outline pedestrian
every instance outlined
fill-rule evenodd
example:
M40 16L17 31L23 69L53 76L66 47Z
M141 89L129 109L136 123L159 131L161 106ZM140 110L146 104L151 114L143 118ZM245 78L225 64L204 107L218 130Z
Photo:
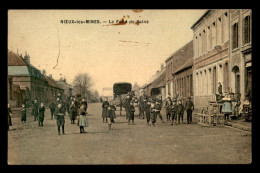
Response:
M39 126L43 127L43 125L45 114L45 110L44 103L41 103L40 106L39 110L38 125Z
M111 120L111 123L115 123L114 119L116 118L116 114L115 113L116 109L115 104L112 100L110 106L111 118L110 116Z
M178 107L177 111L178 109L177 114L178 112L178 124L180 124L180 118L182 121L183 124L183 116L184 112L185 108L184 110L184 105L182 104L182 100L180 99L177 106Z
M150 111L152 116L151 115L152 121L152 125L155 126L156 120L157 119L155 105L155 101L152 101L150 110L152 111Z
M146 100L148 101L145 101L144 108L145 108L145 112L147 121L147 126L150 126L149 122L150 122L151 108L151 104L150 100Z
M26 121L26 113L27 109L25 108L25 104L22 104L22 107L20 111L21 111L21 119L22 123L25 123Z
M129 94L128 93L125 99L124 104L126 115L126 119L129 119L130 113L130 101L131 99Z
M232 106L231 99L228 95L227 93L224 98L222 100L224 101L222 109L222 113L224 113L224 116L225 124L228 120L229 122L229 115L232 114Z
M187 113L187 123L190 124L192 123L192 112L194 109L194 105L192 101L191 102L191 97L186 98L188 99L188 100L185 105L185 109Z
M175 124L178 124L177 123L177 113L178 109L176 101L176 99L174 99L172 100L171 113L172 122L171 125L173 125L174 124L174 120L175 120Z
M49 106L51 114L51 119L53 119L53 116L55 112L55 103L52 101Z
M222 92L222 86L220 81L218 84L218 92L220 95L221 97L223 93Z
M84 127L88 127L88 121L86 117L87 111L86 113L85 105L83 104L81 104L79 111L79 118L78 125L80 128L80 133L87 133L84 129Z
M139 98L138 102L139 104L138 103L139 109L139 118L145 119L144 118L144 114L145 110L144 106L145 102L144 104L145 100L147 100L147 96L146 96L144 91L142 91L142 94Z
M134 103L132 102L130 102L129 113L128 125L131 125L130 122L131 121L132 121L132 125L135 125L134 122L134 114L135 110Z
M33 106L32 111L34 117L34 121L38 120L39 110L39 104L37 99L35 99L34 102Z
M10 105L8 102L8 129L9 131L9 126L12 126L12 122L11 118L12 114L12 111L10 107Z
M108 110L109 103L107 98L105 98L102 104L102 109L103 107L102 112L102 116L103 120L103 124L105 119L107 124Z
M87 112L88 104L86 99L84 98L83 98L80 104L84 104L84 108L87 114Z
M60 127L62 127L62 133L65 134L65 130L64 128L65 122L65 118L64 118L66 109L64 104L63 102L59 102L57 105L56 109L55 110L55 116L57 120L58 134L59 136L60 134Z
M166 113L167 121L170 121L171 115L171 109L172 103L170 95L167 99L165 107L166 107Z
M111 130L112 130L111 126L112 126L114 115L114 105L112 105L112 102L108 107L108 129Z
M162 107L160 103L160 102L159 98L158 100L156 100L155 108L156 118L158 115L161 120L163 124L164 123L166 122L164 121L160 112L161 111L161 107Z
M70 102L69 110L69 114L71 122L71 124L75 124L76 113L77 109L74 101Z

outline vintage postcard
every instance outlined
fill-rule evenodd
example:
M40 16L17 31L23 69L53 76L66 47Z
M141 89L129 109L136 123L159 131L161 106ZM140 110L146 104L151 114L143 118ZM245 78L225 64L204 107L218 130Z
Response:
M135 9L49 10L25 9L21 10L9 9L8 14L8 140L8 165L121 165L210 164L252 164L252 108L251 104L252 98L252 9Z

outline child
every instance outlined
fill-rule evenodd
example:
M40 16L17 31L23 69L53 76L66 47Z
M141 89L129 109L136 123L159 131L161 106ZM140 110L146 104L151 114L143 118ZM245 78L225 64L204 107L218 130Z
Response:
M115 105L113 101L111 101L111 106L110 104L111 111L110 109L111 115L111 123L115 123L114 119L116 118L116 114L115 113L116 109Z
M177 124L177 109L178 109L176 104L176 100L174 99L172 103L173 103L171 107L171 113L172 121L171 125L173 125L175 119L175 124Z
M165 120L164 122L162 116L160 112L161 111L161 107L160 100L156 100L155 110L156 116L157 118L157 114L158 115L162 122L165 123Z
M87 133L84 129L84 127L88 127L88 122L86 117L86 113L85 106L84 104L81 104L79 111L79 122L78 124L80 128L80 133Z
M166 113L167 121L170 121L171 116L171 112L172 100L171 102L170 97L168 97L166 103L166 107L165 105L166 109Z
M183 124L183 119L184 109L184 105L183 105L181 100L179 100L178 107L178 112L177 110L178 114L178 124L180 124L180 118L182 121Z
M25 123L26 121L26 111L25 104L22 104L22 107L20 111L21 111L21 119L22 123Z
M225 122L228 121L229 121L229 114L233 113L232 112L232 109L231 98L226 94L224 98L223 97L224 104L223 102L222 113L224 113L224 116Z
M146 101L144 104L145 112L147 120L147 126L151 125L149 124L150 120L151 104L150 100Z
M157 116L156 117L156 113L155 109L156 111L155 107L155 103L154 100L151 104L151 109L150 107L152 118L152 125L155 126L155 124Z
M60 135L60 126L62 127L62 131L64 135L65 133L64 129L65 119L64 120L65 112L65 105L62 103L58 103L58 104L55 111L55 116L57 120L58 131L58 135Z
M134 103L132 102L130 102L130 110L129 108L130 113L128 121L128 125L130 125L130 120L132 120L132 125L136 125L134 123L134 111L135 113Z
M51 113L51 119L53 119L53 116L55 112L55 106L56 106L54 102L53 103L53 100L49 106Z
M109 101L108 103L107 98L105 98L105 100L102 104L102 109L103 107L102 111L102 115L103 121L104 124L104 119L106 119L106 124L107 122L108 110L107 109L109 105Z
M45 108L43 103L41 103L40 106L39 111L38 126L39 126L43 127L43 123L45 115Z
M12 111L10 107L10 104L8 104L8 129L9 131L9 126L12 126L11 115L12 115Z
M75 124L76 112L77 111L76 106L74 101L72 101L69 107L69 112L71 123L71 124Z

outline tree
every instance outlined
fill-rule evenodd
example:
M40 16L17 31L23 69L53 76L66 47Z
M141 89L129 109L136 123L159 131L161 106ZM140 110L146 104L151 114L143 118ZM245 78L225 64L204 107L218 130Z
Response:
M76 75L73 81L73 85L74 85L73 89L78 93L80 93L82 97L89 97L90 93L90 89L93 84L92 81L91 77L86 73L80 73Z

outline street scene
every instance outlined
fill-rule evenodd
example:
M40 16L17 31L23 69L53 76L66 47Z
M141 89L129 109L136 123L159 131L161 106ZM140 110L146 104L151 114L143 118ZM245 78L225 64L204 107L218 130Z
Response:
M158 10L135 9L131 10L8 10L8 78L7 82L8 94L8 130L8 165L101 165L198 164L252 164L252 56L252 9L170 10Z

